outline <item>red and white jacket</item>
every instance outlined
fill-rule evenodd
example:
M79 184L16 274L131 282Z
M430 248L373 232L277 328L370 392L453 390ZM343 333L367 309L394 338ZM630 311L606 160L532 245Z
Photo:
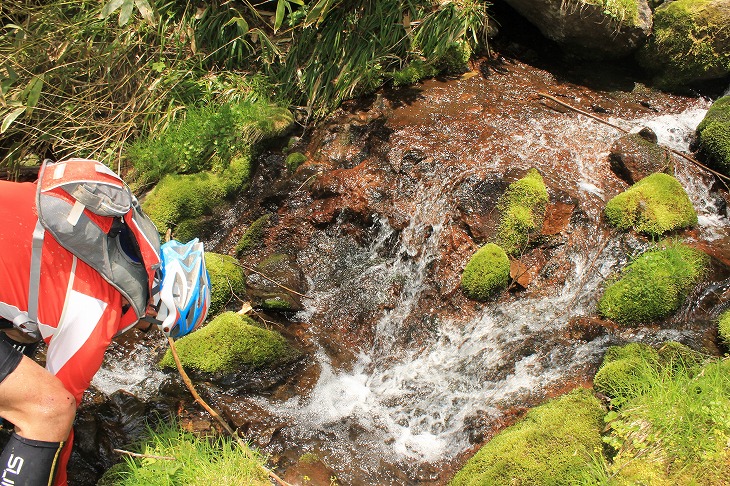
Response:
M100 367L106 350L114 336L123 329L121 322L121 294L95 270L59 245L51 235L46 234L43 242L37 318L42 338L47 345L46 368L59 378L68 391L80 402L94 375ZM27 316L33 232L37 221L35 210L36 185L32 183L17 183L0 181L0 316L11 321ZM55 484L66 485L66 465L71 452L72 433L62 453Z

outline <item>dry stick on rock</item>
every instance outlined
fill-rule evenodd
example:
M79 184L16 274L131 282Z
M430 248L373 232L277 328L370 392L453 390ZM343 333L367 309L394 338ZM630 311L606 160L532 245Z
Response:
M249 455L249 450L246 444L219 414L203 400L197 392L192 382L184 370L176 349L173 338L168 337L171 352L179 372L183 381L191 393L196 402L202 406L226 431L238 444L247 457L251 458ZM292 486L283 480L272 471L259 463L259 468L265 472L268 476L282 486Z
M257 274L263 278L271 282L281 288L287 291L304 298L310 298L309 296L305 295L283 285L271 278L259 271L251 267L241 263L235 263L239 266L249 271Z
M624 133L629 133L629 131L623 128L613 124L597 116L585 111L572 106L548 94L541 92L536 93L541 97L549 99L565 107L604 124L612 127ZM730 181L730 177L727 176L712 169L701 163L688 155L671 148L663 147L672 153L687 160L693 164L713 174L719 178L727 190L730 190L730 189L725 181Z

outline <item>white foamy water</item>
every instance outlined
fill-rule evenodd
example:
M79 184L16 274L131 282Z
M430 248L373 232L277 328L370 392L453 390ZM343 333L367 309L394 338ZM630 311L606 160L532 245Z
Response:
M143 399L147 398L155 394L160 384L165 377L164 373L154 367L154 361L148 348L139 343L134 347L134 352L122 359L107 360L94 377L91 384L105 394L109 395L119 390L127 391Z

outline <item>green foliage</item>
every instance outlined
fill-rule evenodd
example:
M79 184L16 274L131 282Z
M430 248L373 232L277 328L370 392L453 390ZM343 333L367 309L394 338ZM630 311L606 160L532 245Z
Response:
M501 218L498 233L498 241L508 255L518 255L526 249L530 242L530 236L541 229L548 201L548 194L541 175L536 169L530 169L523 178L510 184L506 191L499 200L497 206L501 213Z
M568 394L550 401L529 411L523 420L501 432L477 452L451 480L450 486L473 485L512 485L519 486L576 484L584 475L584 471L591 466L594 455L600 452L602 448L600 432L604 410L600 403L588 389L577 389Z
M324 116L346 99L375 90L383 84L388 73L413 60L424 59L431 64L443 60L455 58L455 52L448 50L457 44L470 53L481 44L487 23L486 2L472 0L436 4L427 0L411 0L404 2L391 0L376 2L360 0L353 2L318 2L309 8L306 18L292 34L293 42L290 49L277 61L267 65L270 75L281 84L284 96L307 108L309 114L317 118Z
M683 244L670 242L662 246L646 252L626 267L621 278L608 286L598 304L598 310L601 315L625 325L633 325L652 322L667 316L679 308L686 296L705 274L709 263L709 257L703 252Z
M299 166L307 160L307 156L299 152L293 152L288 155L286 159L285 164L287 168L290 173L294 173Z
M214 172L203 172L195 174L167 174L145 198L142 208L163 234L167 228L173 228L175 236L178 240L188 240L198 236L204 231L203 225L205 217L210 215L227 200L246 187L250 180L251 172L251 154L242 154L233 158L226 169Z
M622 25L631 26L637 25L638 19L638 4L637 0L585 0L585 3L600 6L604 9L604 14L609 16Z
M239 300L245 293L246 278L243 270L236 259L228 255L224 255L206 251L205 256L206 267L209 273L211 288L211 301L209 311L209 315L213 316L224 309L237 296Z
M646 377L644 393L625 403L619 411L609 413L606 418L609 428L605 440L617 453L608 469L616 484L699 484L716 485L727 484L730 478L727 462L730 458L730 450L727 446L730 432L730 364L727 360L714 360L707 363L698 371L697 366L667 366Z
M296 358L299 354L280 333L258 327L250 318L231 312L224 312L211 321L208 325L179 339L175 344L184 369L213 373L230 373L244 368L258 368L275 366ZM159 364L164 368L175 368L176 364L169 349Z
M466 295L473 299L480 300L485 300L497 290L506 287L509 279L510 262L504 250L495 244L489 243L480 248L471 258L465 268L461 278L461 285Z
M714 102L697 128L699 150L708 157L710 163L719 171L726 175L730 175L730 96L726 96L719 99Z
M238 256L245 253L262 244L265 231L271 217L271 214L267 214L254 221L244 233L237 244L235 251Z
M259 454L250 448L242 449L228 438L201 438L181 429L177 424L169 424L156 431L149 431L147 440L134 447L135 451L149 457L135 458L126 458L125 462L119 464L105 473L98 484L108 486L158 486L223 484L233 486L264 486L270 484L267 473L260 467L266 462ZM175 460L156 459L152 457L171 457Z
M415 59L403 68L404 69L394 71L388 75L390 77L394 86L407 86L412 85L426 78L432 77L438 74L438 69L431 64L419 59Z
M219 106L209 105L202 108L190 108L182 120L172 124L159 135L140 139L127 148L126 155L135 168L137 182L154 183L167 174L174 173L180 174L195 173L213 169L215 164L219 170L226 168L235 155L248 151L252 145L262 139L280 135L290 127L293 121L291 115L287 110L264 101L243 101L236 103L225 103Z
M697 215L685 190L675 178L667 174L661 173L654 173L642 179L625 191L611 199L606 206L605 213L609 222L621 230L627 230L633 228L637 231L651 236L658 237L669 231L690 227L697 223Z
M655 349L642 343L631 343L624 346L613 346L608 349L604 357L602 364L594 378L594 389L599 392L611 398L612 406L620 406L627 401L647 391L647 383L650 376L655 373L659 360L659 355Z
M726 32L730 17L726 3L709 0L679 0L664 3L654 11L654 32L646 46L640 53L639 60L647 68L657 74L656 82L662 87L668 89L686 89L686 85L702 80L722 78L730 72L730 38Z
M718 320L718 333L720 338L726 345L730 346L730 310L725 310L720 316Z

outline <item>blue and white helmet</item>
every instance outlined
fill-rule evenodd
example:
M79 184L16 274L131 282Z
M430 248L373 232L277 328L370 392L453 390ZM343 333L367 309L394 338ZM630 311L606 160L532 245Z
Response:
M202 324L207 315L211 299L209 275L205 267L203 244L196 238L184 244L174 240L164 243L161 247L161 278L158 292L154 295L154 304L157 309L157 316L156 321L160 329L169 337L178 338L187 334Z

